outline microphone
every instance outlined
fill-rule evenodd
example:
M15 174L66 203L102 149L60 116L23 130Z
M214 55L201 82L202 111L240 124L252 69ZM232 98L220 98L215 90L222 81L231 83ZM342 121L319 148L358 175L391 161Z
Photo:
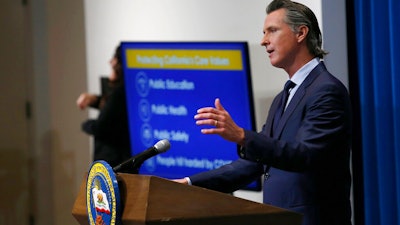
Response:
M170 142L166 139L164 139L159 141L153 146L138 154L116 166L113 169L114 172L118 172L123 170L132 171L133 171L134 174L138 174L140 167L143 163L146 160L156 155L167 151L170 147Z

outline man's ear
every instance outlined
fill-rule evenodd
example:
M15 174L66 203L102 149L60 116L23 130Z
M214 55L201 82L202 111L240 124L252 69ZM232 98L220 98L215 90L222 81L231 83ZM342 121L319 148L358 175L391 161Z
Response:
M297 35L298 41L299 43L306 39L307 35L308 35L309 29L306 25L302 25L298 27L298 30Z

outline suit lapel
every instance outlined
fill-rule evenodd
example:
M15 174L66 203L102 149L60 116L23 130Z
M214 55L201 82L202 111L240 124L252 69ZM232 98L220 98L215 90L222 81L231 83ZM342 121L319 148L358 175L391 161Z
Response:
M272 132L271 134L272 129L274 116L276 112L277 109L278 111L278 107L280 103L281 96L283 92L282 91L274 98L269 110L267 117L267 118L264 129L263 129L266 135L270 137L272 136Z
M301 85L297 90L295 94L292 98L282 116L276 129L273 133L273 136L277 138L281 136L282 131L286 124L288 119L301 101L305 94L308 87L315 79L318 75L324 71L326 71L326 68L323 62L320 62L310 73L306 78ZM277 110L275 105L274 113Z

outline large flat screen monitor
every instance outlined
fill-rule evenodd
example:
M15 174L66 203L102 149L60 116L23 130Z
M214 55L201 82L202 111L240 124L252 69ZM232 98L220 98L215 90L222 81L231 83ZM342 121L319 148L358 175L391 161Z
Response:
M205 127L200 127L195 124L194 116L199 108L207 106L214 106L214 99L219 98L224 106L238 125L246 129L255 130L255 123L253 97L248 49L248 44L243 42L121 42L123 66L127 96L129 128L133 155L147 149L160 140L165 139L169 140L171 147L167 152L157 155L145 161L140 170L140 174L154 175L169 179L180 178L203 171L214 169L237 159L237 145L224 139L217 135L203 135L200 130ZM260 179L243 189L261 191Z

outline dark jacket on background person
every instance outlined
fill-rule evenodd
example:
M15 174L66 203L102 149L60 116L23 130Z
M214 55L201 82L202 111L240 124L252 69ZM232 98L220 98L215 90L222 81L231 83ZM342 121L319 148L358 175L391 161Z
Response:
M125 89L123 84L120 84L112 89L104 102L101 101L102 97L99 97L97 102L91 106L91 107L100 109L99 114L97 119L90 119L82 123L82 127L83 131L90 135L93 135L94 139L94 153L93 160L104 160L113 167L123 162L131 157L131 150L129 132Z

